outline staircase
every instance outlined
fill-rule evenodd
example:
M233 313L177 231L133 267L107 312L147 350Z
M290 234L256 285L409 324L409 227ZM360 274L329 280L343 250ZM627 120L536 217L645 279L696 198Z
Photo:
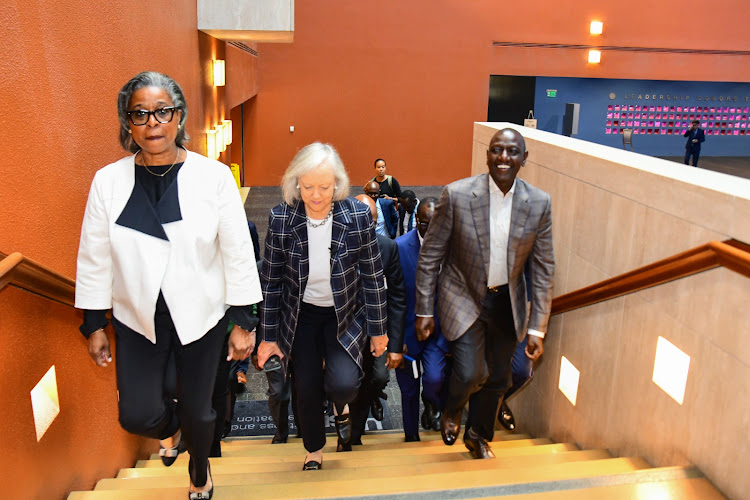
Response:
M335 453L335 440L330 435L324 453L323 469L319 471L301 471L305 452L300 439L292 439L286 444L270 445L270 437L228 440L222 443L223 457L211 459L215 500L328 498L431 499L503 498L536 500L553 499L645 499L711 500L724 498L697 469L690 467L669 467L653 468L642 458L614 458L605 450L579 450L575 444L556 444L547 439L533 439L526 435L497 432L492 446L496 459L472 460L461 441L450 447L443 444L438 432L422 432L422 442L403 443L403 432L371 433L363 436L363 445L347 453ZM171 468L164 467L157 455L137 463L135 468L122 469L115 479L101 479L93 492L72 492L67 500L186 500L188 491L187 456L183 453Z

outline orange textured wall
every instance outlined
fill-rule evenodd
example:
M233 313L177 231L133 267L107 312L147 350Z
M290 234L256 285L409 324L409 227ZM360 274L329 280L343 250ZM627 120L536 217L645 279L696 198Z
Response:
M0 252L18 251L68 277L74 277L80 226L88 190L95 170L127 154L119 147L116 105L117 92L130 77L143 70L163 71L178 80L186 94L189 110L187 131L193 138L189 148L205 153L205 126L224 116L223 88L214 94L208 71L211 57L223 53L224 43L198 33L195 1L137 2L121 0L69 1L9 0L0 9L3 42L0 46L0 197ZM0 448L4 494L10 498L62 499L70 489L90 489L99 477L112 477L120 467L128 467L154 449L155 443L130 436L119 428L117 420L114 368L97 369L87 355L86 343L77 330L82 318L78 312L12 288L0 290ZM36 443L29 392L53 363L57 370L61 412L41 441Z
M356 186L373 175L372 161L382 155L401 184L442 184L470 174L472 122L486 120L489 78L490 74L724 81L750 81L750 57L744 56L673 55L605 52L600 66L588 66L585 51L544 49L492 48L492 41L530 42L713 49L750 50L750 40L747 36L748 9L745 0L726 0L710 8L704 1L690 0L607 2L580 1L557 5L544 0L531 0L505 5L489 0L467 2L417 0L413 1L347 2L323 0L295 3L295 35L293 44L259 44L261 84L252 116L246 115L249 147L246 156L246 185L275 185L297 149L314 140L330 142L338 148ZM589 21L596 19L604 21L604 35L596 39L588 34Z

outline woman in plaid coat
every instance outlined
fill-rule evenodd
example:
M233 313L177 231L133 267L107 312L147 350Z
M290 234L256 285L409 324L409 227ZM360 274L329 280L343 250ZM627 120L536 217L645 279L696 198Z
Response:
M339 440L347 445L352 436L348 405L356 397L362 375L362 352L367 348L376 356L381 356L387 347L386 322L386 298L382 266L369 207L349 197L349 179L335 148L327 144L313 143L300 150L289 166L282 180L284 202L273 208L269 220L261 277L264 300L260 309L260 333L262 341L257 352L260 367L272 356L280 356L285 370L291 362L300 429L307 454L302 470L319 470L322 466L322 449L326 441L322 410L325 397L334 403L335 423Z

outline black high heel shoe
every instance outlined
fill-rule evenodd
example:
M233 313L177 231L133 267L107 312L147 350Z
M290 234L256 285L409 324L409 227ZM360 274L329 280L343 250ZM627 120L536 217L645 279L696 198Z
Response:
M166 448L160 445L159 455L163 464L168 467L174 463L178 457L178 455L186 451L186 447L182 438L182 432L180 435L178 442L174 447Z
M208 462L207 479L211 479L211 487L208 491L204 492L189 492L189 500L211 500L213 495L214 487L213 479L212 478L210 462ZM191 457L189 467L192 474L193 471L193 462ZM192 478L191 483L192 485Z
M339 441L344 445L350 444L352 436L352 426L349 412L342 415L338 415L334 417L335 428Z

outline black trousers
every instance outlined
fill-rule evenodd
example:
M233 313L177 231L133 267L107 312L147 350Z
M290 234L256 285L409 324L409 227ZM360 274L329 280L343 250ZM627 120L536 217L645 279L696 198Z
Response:
M500 399L511 385L511 364L517 341L507 284L495 293L488 292L479 317L471 327L459 338L451 344L453 364L449 385L448 398L445 411L449 414L461 412L468 400L469 410L466 431L473 428L476 433L488 440L492 440L494 433L494 423Z
M191 479L195 486L203 486L207 479L207 462L213 438L215 415L211 402L221 349L229 323L226 317L221 320L199 340L182 346L168 311L164 308L155 315L156 345L113 318L113 325L116 336L116 370L119 395L119 418L121 426L129 432L156 439L165 439L175 434L179 428L191 458L192 467L190 471ZM174 376L171 372L170 357L173 361L176 378L173 388L167 379Z
M266 373L268 388L267 392L269 409L275 426L276 426L275 437L282 440L287 440L289 432L289 404L291 396L291 374L287 375L280 369Z
M297 423L301 432L305 449L310 452L320 450L326 443L323 404L326 395L340 413L344 407L355 399L360 383L362 373L354 360L338 341L337 336L338 325L334 307L316 307L303 302L301 306L291 354L295 400L299 419ZM322 368L325 360L325 370Z

